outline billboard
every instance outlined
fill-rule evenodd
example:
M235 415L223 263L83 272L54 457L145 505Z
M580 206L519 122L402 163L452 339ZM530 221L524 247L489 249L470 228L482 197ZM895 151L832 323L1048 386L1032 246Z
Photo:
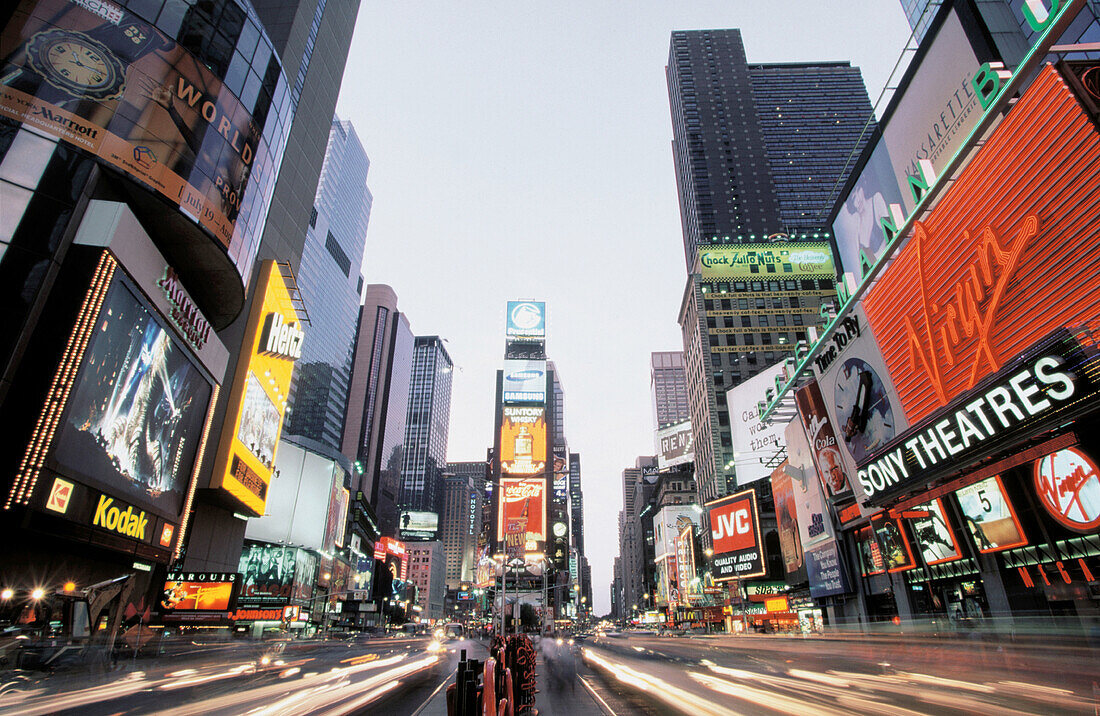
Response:
M719 279L775 280L809 278L835 278L831 246L827 243L809 243L744 244L700 247L697 269L704 280Z
M1078 532L1091 533L1100 528L1100 477L1096 463L1079 447L1070 447L1045 456L1034 463L1034 488L1041 504L1054 519L1065 527Z
M544 340L546 336L546 324L545 303L536 301L507 301L507 314L506 335L508 339L529 340Z
M1026 545L1027 542L1013 506L1004 489L1000 476L996 475L960 489L954 493L959 505L966 526L980 552L989 553Z
M504 403L545 403L546 399L547 373L545 360L520 360L506 359L504 362L502 391Z
M908 512L915 513L909 520L909 524L913 533L923 561L927 566L960 559L961 553L955 535L947 519L942 500L938 498L926 504L916 506Z
M66 414L55 435L50 462L56 471L172 519L182 512L185 492L192 471L213 387L195 361L190 352L160 318L149 309L127 279L117 270L94 324L94 328L74 383Z
M671 425L656 431L656 437L658 449L657 457L659 470L664 470L670 467L682 464L692 463L694 459L693 434L691 422L689 420Z
M400 514L399 532L402 540L421 541L432 541L438 536L439 516L436 512L403 510Z
M234 573L177 572L170 572L165 580L159 607L165 612L200 611L226 611L235 608L236 589L239 583L239 575Z
M305 550L284 545L255 542L245 542L240 559L241 586L237 606L247 608L283 606L294 600L310 599L317 569L317 556Z
M503 543L505 553L510 557L523 557L524 553L538 551L546 541L546 522L547 500L546 480L542 478L516 478L502 477L500 481L499 500L497 511L497 540Z
M785 459L782 464L772 472L770 477L776 513L778 535L786 573L793 576L789 581L796 583L804 580L804 557L799 534L793 482L787 469L788 463Z
M1047 65L951 185L924 222L916 222L912 236L869 292L863 304L909 423L921 421L1005 366L1018 354L1060 328L1097 327L1100 322L1100 242L1096 242L1097 216L1075 210L1092 205L1096 166L1100 165L1100 139L1094 126L1056 71ZM1054 267L1072 267L1072 276L1054 271ZM1042 142L1042 156L1033 156L1034 147ZM1020 157L1032 157L1023 172Z
M795 392L795 402L809 441L809 446L820 482L828 497L835 499L843 499L851 496L852 490L840 453L838 441L817 381L812 380Z
M716 582L760 576L766 573L762 535L760 531L755 491L749 489L706 503L706 506L713 544L712 571Z
M546 469L547 453L547 429L545 407L530 407L502 406L500 457L501 470L503 474L520 475L531 475L541 473Z
M983 114L971 82L983 61L996 59L977 32L967 33L958 13L970 14L963 3L954 3L935 34L925 39L920 56L907 70L896 99L885 114L884 120L864 151L866 160L862 168L854 173L832 225L843 270L861 278L860 252L864 252L870 265L884 252L885 238L880 222L885 218L892 220L889 205L901 206L903 215L909 215L916 204L909 187L909 177L918 177L917 161L929 161L937 173L955 153ZM978 20L971 18L967 24L976 24Z
M234 231L248 183L264 186L272 165L266 139L244 106L200 60L150 24L109 1L22 0L10 15L0 37L0 114L86 151L161 195L213 235L232 256L242 250L248 242Z
M909 543L905 535L900 519L887 519L880 516L880 519L872 519L871 526L875 538L880 548L880 552L887 572L899 572L914 568L915 564Z
M223 491L255 516L264 515L294 363L301 354L304 334L284 279L274 261L268 260L262 263L255 289L255 297L242 344L242 354L235 373L211 481L211 488Z
M737 484L740 487L770 476L772 471L766 463L784 447L783 424L778 421L763 423L759 420L758 401L769 387L774 387L777 377L784 375L784 364L780 363L766 369L759 374L726 391L726 401L729 408L730 420Z

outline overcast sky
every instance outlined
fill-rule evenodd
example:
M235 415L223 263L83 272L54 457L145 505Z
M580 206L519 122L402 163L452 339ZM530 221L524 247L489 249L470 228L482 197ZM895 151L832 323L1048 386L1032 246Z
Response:
M367 282L392 285L415 334L444 336L455 365L448 460L481 460L492 443L495 371L503 366L505 301L525 297L548 302L548 357L556 362L566 393L565 423L570 449L581 454L587 555L591 564L596 613L607 613L613 560L618 551L617 514L622 507L621 471L641 455L654 454L648 366L651 351L682 349L677 318L686 276L671 148L671 128L665 72L671 30L741 28L749 62L848 60L860 67L873 103L904 47L910 31L898 0L789 0L785 2L661 0L562 2L541 5L521 0L442 2L362 0L337 113L353 122L372 162L368 182L374 196L364 267Z

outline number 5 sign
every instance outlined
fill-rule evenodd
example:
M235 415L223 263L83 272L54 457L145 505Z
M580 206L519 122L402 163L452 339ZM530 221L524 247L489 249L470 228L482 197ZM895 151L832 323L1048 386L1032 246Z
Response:
M1043 506L1054 519L1069 529L1080 532L1093 532L1100 528L1100 477L1096 464L1078 448L1068 448L1048 455L1036 461L1034 470L1035 490Z

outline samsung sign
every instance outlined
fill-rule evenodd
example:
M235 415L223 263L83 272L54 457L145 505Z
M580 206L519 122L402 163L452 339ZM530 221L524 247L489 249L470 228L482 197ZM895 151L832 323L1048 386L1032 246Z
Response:
M1060 331L1026 354L1025 358L1005 368L956 400L947 408L896 439L873 459L859 467L856 477L871 503L883 503L889 496L921 487L934 479L996 452L1000 445L1025 439L1069 417L1071 406L1096 393L1099 365L1095 357L1087 358L1076 341L1065 331Z
M547 382L546 361L542 360L505 360L503 374L503 399L505 403L546 403L546 386Z

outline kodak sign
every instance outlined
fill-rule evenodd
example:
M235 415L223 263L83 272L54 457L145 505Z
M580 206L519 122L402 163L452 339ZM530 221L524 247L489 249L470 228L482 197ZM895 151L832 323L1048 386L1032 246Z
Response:
M132 506L124 504L111 497L101 494L94 512L92 524L108 531L142 541L147 541L149 517L145 511L136 509Z

